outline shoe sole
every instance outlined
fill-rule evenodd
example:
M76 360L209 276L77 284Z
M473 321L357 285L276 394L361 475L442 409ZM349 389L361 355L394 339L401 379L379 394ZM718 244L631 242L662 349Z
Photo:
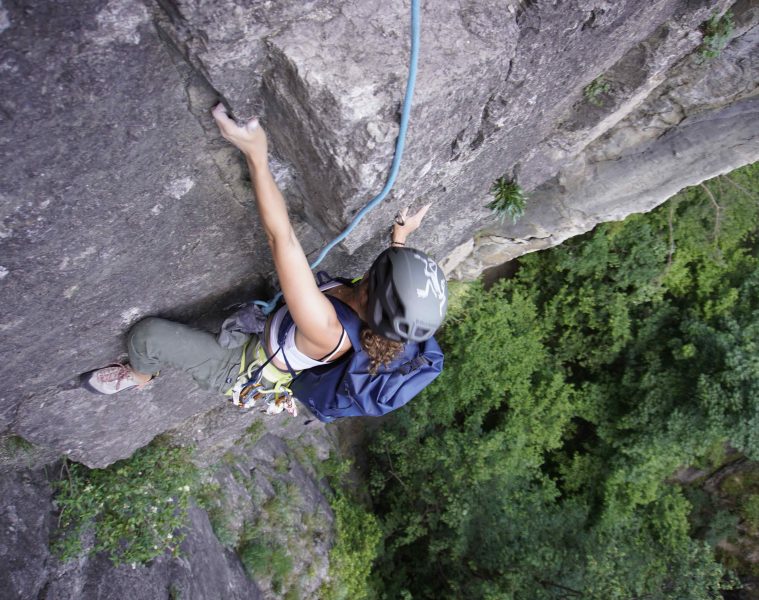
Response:
M92 374L101 369L96 369L89 372L84 373L79 376L79 386L89 392L98 395L112 395L138 387L135 385L130 386L111 394L108 394L100 391L95 388L89 383L89 379Z

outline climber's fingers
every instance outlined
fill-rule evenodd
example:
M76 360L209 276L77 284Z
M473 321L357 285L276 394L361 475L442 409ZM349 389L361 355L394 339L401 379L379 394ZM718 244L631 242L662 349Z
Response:
M226 109L222 103L218 103L212 110L212 115L223 136L226 138L228 133L232 132L232 129L237 127L236 123L228 116Z
M243 152L266 153L267 149L267 142L265 133L261 127L257 118L252 118L243 126L238 125L228 114L223 104L219 103L212 110L212 115L219 128L221 135Z
M427 204L414 214L408 217L409 208L407 207L400 210L397 214L395 219L393 232L403 232L407 235L419 228L422 220L431 206L431 204Z
M431 206L431 203L427 203L429 204L424 205L421 209L414 214L410 216L406 216L407 209L406 208L402 214L402 217L406 224L413 226L415 229L418 228Z

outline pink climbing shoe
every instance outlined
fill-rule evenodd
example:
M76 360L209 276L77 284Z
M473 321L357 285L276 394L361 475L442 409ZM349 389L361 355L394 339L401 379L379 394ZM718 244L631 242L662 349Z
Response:
M81 377L81 386L92 393L108 395L136 387L144 386L147 382L140 382L136 377L135 373L129 365L114 364L102 368L85 373Z

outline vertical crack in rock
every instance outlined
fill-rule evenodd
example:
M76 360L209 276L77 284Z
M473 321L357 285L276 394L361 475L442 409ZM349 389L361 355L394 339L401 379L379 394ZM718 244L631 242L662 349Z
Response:
M196 42L201 48L206 48L208 41L207 37L202 30L191 31L185 19L182 15L180 5L174 0L152 0L154 25L165 35L164 44L168 41L181 58L192 69L201 73L203 78L211 89L215 89L211 82L211 76L202 61L193 56L190 46L192 42ZM173 28L178 34L175 38L168 34L168 28Z
M153 22L158 37L178 72L181 80L189 114L193 116L206 136L213 165L220 179L231 192L235 202L246 209L250 209L248 195L239 183L245 179L245 167L236 151L226 143L217 145L211 141L220 137L211 119L209 111L216 102L222 102L229 106L229 100L213 86L207 73L193 63L180 48L162 25L162 18L156 14ZM181 17L175 4L167 0L157 0L160 7L165 11L168 18L179 21Z
M154 0L158 7L162 10L172 23L178 26L185 21L175 0Z
M510 59L508 63L508 67L505 75L503 78L503 82L504 84L508 83L511 76L514 64L514 60Z
M198 122L208 138L209 153L220 179L232 193L235 202L255 214L254 205L251 201L250 179L246 164L239 152L221 138L209 114L211 107L220 101L234 111L239 103L215 85L209 69L199 55L207 51L209 42L207 33L200 28L191 28L182 14L180 6L173 0L155 0L154 23L159 36L178 70L183 81L188 110ZM329 229L317 215L309 214L308 205L303 199L313 197L303 189L303 178L295 175L295 166L280 153L281 148L276 135L280 128L266 127L270 140L269 148L272 173L280 189L286 194L296 230L305 249L314 253L324 243L322 238L331 236ZM256 92L246 99L245 108L254 110L252 114L266 117L267 113L276 112L276 106L265 110L266 102L262 89L263 75L255 71L271 62L268 52L251 66L250 78L256 86ZM253 6L254 20L265 21L268 14ZM254 38L246 44L266 48L263 41ZM211 57L212 64L218 63L219 57Z
M11 433L16 434L18 430L17 427L20 413L25 401L29 401L28 397L16 405L9 420L10 421L6 429L3 430L0 434Z

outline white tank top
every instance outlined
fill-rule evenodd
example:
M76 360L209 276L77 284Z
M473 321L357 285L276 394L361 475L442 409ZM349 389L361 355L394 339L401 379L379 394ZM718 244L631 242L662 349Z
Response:
M295 335L297 327L294 323L286 333L284 343L280 349L277 342L281 324L288 311L286 303L276 311L271 320L267 336L269 356L275 355L278 360L283 363L282 352L286 355L287 362L292 369L297 371L327 364L340 349L343 345L347 333L343 327L339 341L333 351L321 359L314 359L306 355L297 348L295 341ZM331 281L318 288L323 292L341 285L338 281Z

